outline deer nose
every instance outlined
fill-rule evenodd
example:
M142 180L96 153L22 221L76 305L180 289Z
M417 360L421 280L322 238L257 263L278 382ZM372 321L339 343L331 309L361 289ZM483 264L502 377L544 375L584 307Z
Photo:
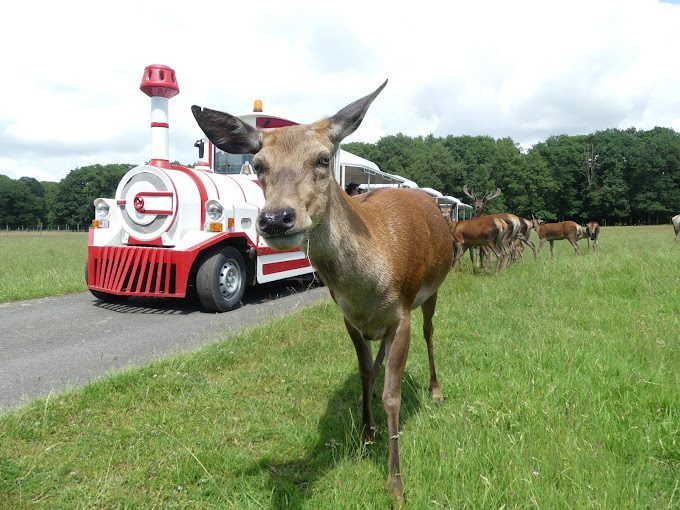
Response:
M281 209L282 210L271 211L263 210L260 214L258 224L260 231L265 234L274 235L280 235L285 233L295 225L296 217L295 210L291 208Z

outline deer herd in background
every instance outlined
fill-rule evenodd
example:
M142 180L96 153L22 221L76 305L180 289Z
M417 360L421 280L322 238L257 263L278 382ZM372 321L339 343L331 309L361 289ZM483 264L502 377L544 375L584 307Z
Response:
M474 215L473 219L460 221L450 220L449 224L453 238L454 250L453 266L458 265L466 250L470 250L470 256L475 270L481 265L486 272L491 254L496 256L496 273L506 267L509 262L515 262L523 257L525 245L531 247L535 259L539 254L546 241L550 243L551 259L554 255L554 242L560 240L568 240L574 248L576 254L579 254L578 240L585 238L588 240L588 250L592 240L594 252L599 249L599 240L600 228L597 222L590 222L584 227L570 220L556 223L547 223L532 216L531 220L508 213L487 215L483 214L488 202L497 197L503 192L499 189L485 193L481 198L465 185L462 191L473 201ZM536 231L539 239L538 247L530 240L531 230ZM680 216L679 214L676 231L680 230ZM475 261L475 252L479 252L478 262Z

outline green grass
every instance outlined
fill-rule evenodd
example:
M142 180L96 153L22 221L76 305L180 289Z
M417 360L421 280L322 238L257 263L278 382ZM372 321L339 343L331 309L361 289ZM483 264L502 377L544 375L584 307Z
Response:
M411 349L406 371L401 418L401 457L407 508L663 508L680 508L680 243L673 243L670 227L603 228L600 254L575 257L567 242L557 243L554 262L546 250L537 263L528 258L497 276L472 274L465 269L451 274L441 290L435 322L435 355L445 400L440 406L429 400L427 360L419 313L414 312ZM391 503L385 491L387 444L380 398L375 400L376 420L381 427L376 443L365 447L358 439L357 399L360 387L354 352L335 304L326 302L201 350L93 383L82 390L34 402L0 418L0 505L9 508L387 508Z
M83 291L87 289L84 279L84 268L87 257L87 233L59 232L32 232L28 233L0 232L0 303Z

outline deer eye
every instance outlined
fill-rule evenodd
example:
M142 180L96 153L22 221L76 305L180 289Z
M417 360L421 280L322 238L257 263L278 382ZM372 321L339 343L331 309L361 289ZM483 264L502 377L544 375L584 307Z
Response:
M257 160L256 160L254 161L253 162L253 169L258 175L262 173L264 171L264 167L261 161Z
M331 159L330 154L326 153L322 153L318 158L316 162L316 166L319 167L327 167L330 165L330 161Z

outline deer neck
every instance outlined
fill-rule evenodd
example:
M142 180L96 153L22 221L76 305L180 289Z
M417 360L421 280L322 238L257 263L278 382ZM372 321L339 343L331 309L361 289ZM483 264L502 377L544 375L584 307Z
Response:
M342 191L339 185L333 183L330 187L327 206L324 214L320 220L308 233L307 255L325 283L331 288L351 284L354 280L367 277L364 273L370 255L371 237L365 215L361 212L361 205L352 199Z

